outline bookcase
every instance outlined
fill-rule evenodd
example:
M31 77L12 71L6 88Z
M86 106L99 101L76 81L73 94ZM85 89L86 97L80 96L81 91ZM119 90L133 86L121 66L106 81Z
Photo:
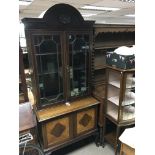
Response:
M29 58L30 70L32 82L32 89L35 103L34 107L37 118L40 142L45 153L51 152L92 135L98 136L98 110L100 102L92 96L91 76L92 68L91 64L92 59L93 41L93 29L94 21L85 21L79 12L73 7L67 4L61 4L57 4L48 9L42 18L25 18L21 21L25 24L25 33Z

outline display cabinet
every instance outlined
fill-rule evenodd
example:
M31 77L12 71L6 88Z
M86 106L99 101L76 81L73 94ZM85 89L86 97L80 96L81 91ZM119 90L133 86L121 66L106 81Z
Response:
M106 90L106 99L105 120L105 124L107 119L113 123L115 124L116 128L107 134L106 131L107 125L105 125L104 130L104 138L115 147L116 151L117 151L118 142L118 138L120 134L121 128L126 128L134 125L135 121L135 69L127 69L129 70L120 69L113 67L107 66L106 73L107 77Z
M49 152L57 149L92 135L97 135L98 133L97 123L98 115L98 108L99 102L90 95L92 94L91 87L91 75L92 69L91 65L92 55L93 29L94 21L85 21L79 12L73 7L67 4L57 4L47 10L42 18L25 18L21 21L25 24L25 32L29 57L30 71L32 78L32 89L34 97L35 107L40 135L40 141L45 152Z
M47 11L42 19L32 18L25 18L21 21L24 23L30 62L30 68L32 76L33 92L35 99L36 104L38 109L60 102L67 102L71 100L79 97L86 96L91 94L90 88L91 76L91 60L93 29L94 21L84 21L80 13L75 10L67 4L61 5L56 5Z
M113 68L112 67L108 67L107 70L107 94L106 109L106 113L107 117L111 118L111 120L115 121L115 122L120 124L128 122L133 122L135 117L135 75L135 71L134 69L130 69L126 70Z

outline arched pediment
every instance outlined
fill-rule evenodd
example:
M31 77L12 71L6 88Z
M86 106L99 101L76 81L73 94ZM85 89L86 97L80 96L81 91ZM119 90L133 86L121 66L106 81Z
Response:
M59 3L61 4L57 4L48 9L45 13L43 17L44 20L48 23L49 23L53 25L60 25L58 24L62 25L64 24L67 25L65 24L77 25L81 24L85 21L84 20L82 16L78 10L72 6L67 4Z

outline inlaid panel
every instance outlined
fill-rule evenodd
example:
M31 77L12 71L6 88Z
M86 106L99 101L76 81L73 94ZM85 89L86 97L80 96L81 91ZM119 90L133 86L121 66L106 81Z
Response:
M69 132L70 129L69 128L70 120L69 122L69 117L64 117L66 118L57 119L46 124L46 126L47 140L48 146L56 143L62 142L69 138L70 137Z
M95 108L91 108L91 109L77 113L77 134L79 134L83 132L87 131L94 128L95 126Z

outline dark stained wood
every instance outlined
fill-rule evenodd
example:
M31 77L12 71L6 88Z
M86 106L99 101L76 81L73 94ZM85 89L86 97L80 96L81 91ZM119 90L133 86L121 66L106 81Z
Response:
M98 33L109 32L135 32L135 25L127 25L113 24L96 24L94 25L95 31L96 36Z
M95 84L94 87L93 95L100 100L106 99L105 98L105 84L101 83L97 84Z
M57 4L47 10L43 17L44 20L48 23L52 25L57 25L55 26L61 25L65 25L63 24L68 25L76 25L83 24L84 20L82 16L79 12L78 10L73 7L67 4Z
M69 69L68 71L69 63L69 47L68 38L67 38L69 34L80 35L85 34L89 35L89 45L88 43L89 48L88 61L88 65L89 67L87 68L88 72L87 79L88 77L88 93L84 96L87 96L91 94L91 71L92 73L91 66L91 55L93 47L92 45L93 39L93 27L94 21L85 21L81 19L82 17L79 13L77 14L78 18L75 18L77 19L71 17L72 20L70 24L60 23L60 21L54 21L55 18L55 20L59 20L59 15L61 15L62 7L66 9L67 16L70 15L75 14L75 10L74 13L69 12L74 9L71 6L67 5L56 5L49 9L45 15L42 19L30 18L25 18L22 20L25 26L25 30L27 42L28 50L30 61L30 67L32 71L32 82L33 86L32 86L34 97L34 101L36 104L38 109L42 109L42 108L50 106L50 103L43 107L40 102L40 95L38 83L39 83L38 80L37 65L34 46L34 42L33 37L37 35L47 35L51 34L51 35L55 34L60 35L61 53L62 66L63 82L63 86L64 92L63 90L64 96L64 101L69 100L73 100L77 98L75 97L71 97L69 96L70 92L69 91L70 87L69 82ZM59 14L55 15L55 11L61 13ZM78 25L74 20L78 20L79 19ZM50 11L54 10L54 12Z
M23 93L19 94L19 103L23 103L28 101L28 95L27 90L26 79L24 71L23 55L23 52L19 44L19 84L22 90L22 92Z

